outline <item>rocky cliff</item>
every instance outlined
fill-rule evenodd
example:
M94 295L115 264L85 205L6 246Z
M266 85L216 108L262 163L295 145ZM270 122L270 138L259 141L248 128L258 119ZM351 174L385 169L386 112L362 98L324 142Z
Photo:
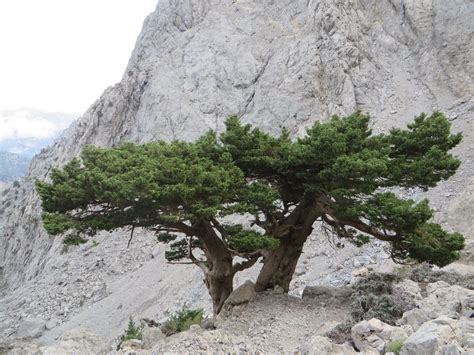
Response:
M283 1L205 0L160 0L155 11L146 20L121 82L107 89L80 119L51 147L34 158L27 177L17 186L4 191L0 201L0 263L6 295L0 305L3 309L4 333L12 334L19 321L32 313L50 319L57 307L64 313L53 316L64 322L88 305L94 309L93 292L104 294L96 300L118 292L101 306L102 311L110 315L114 306L115 326L126 320L131 312L145 312L153 304L164 305L162 298L172 297L174 302L199 302L204 292L198 272L191 271L185 276L174 267L172 273L161 256L150 258L156 247L146 235L129 250L124 249L121 235L102 236L99 257L85 247L64 253L60 239L48 236L41 226L39 201L33 189L34 178L45 179L51 166L59 166L77 155L85 144L112 146L128 140L140 143L160 139L193 139L209 129L220 130L227 115L234 114L271 132L287 127L296 137L316 120L324 120L334 114L344 115L359 109L372 114L375 131L385 131L394 126L403 126L420 112L443 111L449 116L455 132L463 132L465 138L455 152L463 161L463 165L453 178L428 193L440 222L471 237L474 194L474 98L474 46L472 42L474 3L468 0L287 0ZM305 271L309 282L316 281L321 263L308 261ZM138 295L129 288L138 282L148 291ZM328 273L341 265L329 261L324 270ZM345 259L337 261L351 269L350 252ZM83 289L85 300L81 303L74 293ZM375 263L380 253L373 251L367 258ZM408 191L415 198L426 197L420 191ZM473 262L471 254L465 253L465 262ZM145 277L130 279L131 272ZM76 323L88 318L79 314ZM314 243L323 243L315 233ZM16 312L28 306L32 307L30 311ZM164 307L154 312L163 316ZM107 292L100 291L105 283L108 288ZM116 301L119 293L124 302ZM308 256L318 257L314 250ZM120 310L126 303L130 308Z

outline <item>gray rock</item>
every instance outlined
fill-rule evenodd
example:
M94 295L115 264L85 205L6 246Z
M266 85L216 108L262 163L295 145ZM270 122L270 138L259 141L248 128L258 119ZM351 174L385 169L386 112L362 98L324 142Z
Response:
M462 341L462 336L461 331L457 325L457 321L445 316L442 316L436 319L425 323L413 334L407 339L401 350L400 355L430 355L438 353L446 345L459 345Z
M256 296L255 285L254 283L248 280L243 284L233 291L226 301L224 307L235 306L247 303L253 299Z
M41 336L45 330L46 320L39 318L27 318L21 322L16 335L22 338L37 338Z
M374 318L368 321L362 321L353 326L351 330L351 337L357 349L362 352L372 352L376 351L382 354L386 349L386 347L391 341L408 338L404 328L391 326L377 319Z
M143 330L143 334L142 343L143 349L150 349L155 346L156 346L157 343L166 338L165 334L163 334L159 327L151 327L145 326Z

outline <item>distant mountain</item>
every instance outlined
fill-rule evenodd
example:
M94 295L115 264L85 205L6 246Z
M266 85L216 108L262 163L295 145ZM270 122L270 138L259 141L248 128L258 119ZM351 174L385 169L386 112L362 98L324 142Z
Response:
M18 154L2 151L0 151L0 182L10 182L15 180L21 177L26 174L30 160L29 158Z
M8 152L18 154L30 158L53 142L71 123L79 115L62 113L53 113L27 108L15 110L0 110L0 151Z

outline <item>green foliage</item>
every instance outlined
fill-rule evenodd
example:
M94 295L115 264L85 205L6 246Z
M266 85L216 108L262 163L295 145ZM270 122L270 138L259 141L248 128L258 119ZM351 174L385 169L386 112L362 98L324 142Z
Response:
M158 242L166 243L166 244L172 241L176 240L177 236L178 235L170 233L166 233L162 232L164 233L158 233L156 236Z
M66 246L74 245L75 246L86 243L87 241L87 239L85 239L78 235L69 235L64 238L63 243Z
M136 325L132 318L133 317L130 317L127 328L124 333L124 334L119 337L119 342L116 350L120 350L121 345L125 342L129 340L134 339L141 340L143 336L143 325Z
M385 352L392 352L396 355L399 355L402 348L406 340L406 338L399 338L401 339L396 339L390 342L387 346L385 350Z
M164 323L161 328L162 332L166 335L169 336L189 329L191 325L196 324L200 324L203 319L203 310L201 309L191 310L193 309L182 309L176 313L171 316L169 320Z
M279 241L278 239L263 235L252 230L245 229L240 225L225 225L224 227L229 237L229 244L230 248L236 251L241 252L250 252L255 251L261 249L276 249L279 245Z
M324 123L316 122L301 139L291 140L287 130L282 130L279 136L273 136L249 125L243 125L235 115L226 120L226 130L220 136L211 131L192 143L179 141L150 143L139 145L128 143L113 148L85 147L79 159L74 159L61 169L52 169L49 182L36 181L36 188L42 202L44 226L49 233L55 235L71 230L76 234L92 235L101 230L111 231L121 227L139 227L168 232L158 234L158 241L170 243L170 249L165 256L170 262L188 257L194 260L193 249L202 249L205 260L199 260L204 264L214 257L213 251L226 252L231 256L256 253L277 248L281 240L308 229L303 227L321 217L330 232L359 246L374 238L389 242L393 259L401 262L407 259L443 266L457 259L465 243L462 235L445 231L439 225L430 223L433 213L426 201L418 202L401 198L389 191L393 188L429 188L453 175L461 162L448 152L461 141L461 135L450 135L450 123L443 114L436 112L431 115L421 114L405 129L393 129L387 134L373 135L369 127L370 118L358 111L347 117L335 117ZM217 219L235 213L252 218L248 223L260 227L259 233L241 226L223 226ZM206 246L204 240L220 247Z

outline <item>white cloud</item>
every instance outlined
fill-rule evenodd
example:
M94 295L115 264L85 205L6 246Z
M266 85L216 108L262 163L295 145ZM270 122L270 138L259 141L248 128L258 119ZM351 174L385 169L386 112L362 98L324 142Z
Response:
M35 110L21 109L23 110L7 111L0 111L0 142L3 140L8 140L27 139L31 138L38 139L48 139L56 136L66 128L69 126L73 119L72 115L40 112Z

